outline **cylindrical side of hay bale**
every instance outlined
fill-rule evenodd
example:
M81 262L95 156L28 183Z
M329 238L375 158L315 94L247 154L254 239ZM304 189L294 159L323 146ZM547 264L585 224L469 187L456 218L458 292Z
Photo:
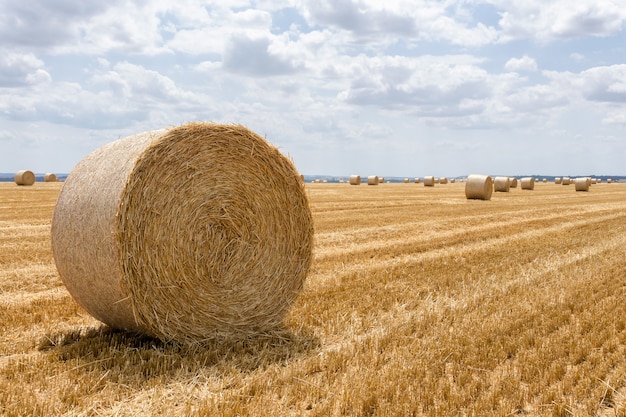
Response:
M423 181L424 185L425 186L430 187L434 187L435 183L435 177L433 176L425 176Z
M420 179L421 178L417 177L414 179L414 183L418 184L420 183Z
M607 181L607 183L612 183L612 179L610 178L608 178Z
M379 183L379 177L377 176L368 176L367 181L367 185L378 185Z
M14 176L14 182L18 185L26 186L30 186L34 184L35 182L35 176L33 172L29 170L19 170Z
M493 181L490 176L486 175L473 174L468 176L465 185L465 194L467 199L471 199L490 200L492 195L493 189Z
M597 184L597 179L595 178L591 178L591 181L590 179L591 184Z
M46 173L44 176L44 182L56 182L58 181L57 176L53 173Z
M510 180L510 188L517 188L518 182L517 178L513 177L508 179Z
M351 185L360 185L361 183L361 179L360 175L351 175L349 179L350 186Z
M448 183L448 179L445 177L441 177L439 180L439 184L446 184Z
M510 186L510 181L509 177L502 176L498 176L494 178L494 191L499 192L509 192Z
M404 183L409 183L410 182L409 178L404 178Z
M385 182L385 178L383 177L377 177L379 178L378 183L380 184L384 184Z
M554 183L557 184L561 184L562 180L560 177L555 177L554 179Z
M451 179L450 180L451 185L452 184L456 182L456 180L457 179L453 178Z
M524 177L526 178L522 178L520 182L521 184L521 189L524 190L533 190L535 181L534 178L530 177Z
M191 123L174 128L147 132L120 139L103 146L85 157L70 173L58 198L52 221L52 250L59 274L74 299L92 315L112 327L136 331L166 340L194 342L221 334L247 335L279 326L302 288L312 257L313 223L304 185L291 161L261 137L243 126L208 123Z
M575 191L589 191L590 184L590 180L587 178L576 178L574 181L575 187Z
M568 177L563 177L561 181L561 184L564 185L570 185L571 181L572 180Z

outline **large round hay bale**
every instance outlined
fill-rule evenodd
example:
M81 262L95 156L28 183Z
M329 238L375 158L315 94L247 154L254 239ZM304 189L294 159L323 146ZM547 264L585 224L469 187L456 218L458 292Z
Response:
M511 177L510 179L509 177L510 183L510 188L517 188L518 182L517 178L513 177Z
M435 177L433 176L425 176L423 181L424 185L425 186L430 187L434 187L435 183Z
M29 170L19 170L14 176L14 182L18 185L26 186L30 186L34 184L35 182L35 176L33 172Z
M520 182L521 184L521 189L524 190L533 190L534 188L535 179L532 177L524 177L526 178L522 178Z
M360 185L361 183L361 177L358 175L351 175L349 179L349 184L352 185Z
M498 176L494 178L494 191L499 192L509 192L510 186L510 181L509 177L502 176Z
M591 182L590 178L575 178L574 181L575 187L575 191L589 191L590 186Z
M57 182L58 180L57 176L53 173L46 173L44 176L44 182Z
M136 331L166 340L195 342L217 335L248 335L280 326L302 288L312 257L313 223L304 186L292 162L258 135L242 126L207 123L191 123L173 128L147 132L120 139L103 146L84 158L70 173L59 196L52 220L52 250L60 277L76 301L96 318L112 327Z
M493 189L493 181L491 177L487 175L482 175L474 174L468 176L465 185L465 194L467 199L471 199L490 200L492 195Z
M367 185L378 185L379 183L379 177L377 176L368 176L367 181Z

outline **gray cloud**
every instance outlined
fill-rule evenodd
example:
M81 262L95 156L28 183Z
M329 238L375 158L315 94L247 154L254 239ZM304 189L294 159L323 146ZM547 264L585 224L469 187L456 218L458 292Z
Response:
M244 35L234 35L227 46L223 56L223 68L228 71L239 74L251 76L269 76L290 74L294 73L297 69L293 64L286 59L269 52L270 42L268 38L252 39Z

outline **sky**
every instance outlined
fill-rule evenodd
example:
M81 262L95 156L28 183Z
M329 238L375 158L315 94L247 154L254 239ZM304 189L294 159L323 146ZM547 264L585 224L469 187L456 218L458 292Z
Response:
M626 0L523 0L203 0L109 0L105 2L74 0L0 0L0 173L28 169L37 172L68 173L87 154L106 143L132 134L198 121L241 124L258 133L292 159L298 170L306 175L459 176L475 173L494 175L626 175Z

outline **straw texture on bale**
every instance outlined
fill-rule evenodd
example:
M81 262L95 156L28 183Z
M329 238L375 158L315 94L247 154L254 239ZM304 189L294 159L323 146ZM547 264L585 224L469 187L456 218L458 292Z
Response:
M510 181L509 177L499 176L494 178L494 191L499 192L509 192L510 188Z
M414 179L414 183L418 184L420 183L420 179L421 178L417 177Z
M435 177L433 176L425 176L423 181L424 185L424 186L433 187L434 187L435 183Z
M513 177L511 177L509 178L510 182L510 188L517 188L518 182L517 178Z
M493 181L491 177L487 175L482 175L474 174L468 176L465 185L465 194L467 199L490 200L492 195L493 189Z
M367 185L378 185L379 183L379 177L377 176L368 176L367 181Z
M46 173L44 176L44 182L56 182L58 181L57 176L53 173Z
M591 182L590 178L576 178L574 181L575 187L575 191L589 191L590 186Z
M448 179L446 177L442 177L439 179L439 183L442 184L446 184L448 183Z
M349 179L349 184L352 185L360 185L361 183L361 177L358 175L351 175Z
M33 172L29 170L21 170L16 173L14 177L14 181L17 185L21 185L28 186L33 185L35 182L35 176Z
M555 177L554 179L554 183L557 184L561 184L562 180L560 177Z
M561 181L561 184L564 185L570 185L571 181L572 180L568 177L563 177Z
M292 162L258 135L242 126L207 123L191 123L169 129L151 131L123 138L103 146L84 158L70 173L59 196L52 220L52 250L59 274L71 294L81 306L96 318L112 327L136 331L166 340L196 342L221 334L242 336L262 332L280 326L302 288L312 257L313 222L304 186Z
M535 179L531 177L526 177L521 179L521 189L524 190L534 190Z

